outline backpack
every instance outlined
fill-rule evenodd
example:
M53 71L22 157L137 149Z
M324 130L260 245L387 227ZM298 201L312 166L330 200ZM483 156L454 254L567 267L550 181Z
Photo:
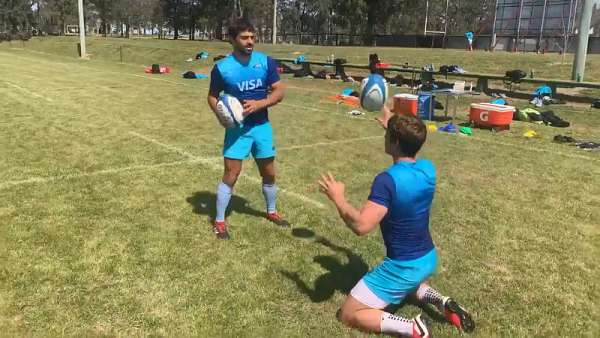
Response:
M512 82L521 82L519 81L527 76L527 73L522 70L517 69L515 70L506 71L506 77Z
M545 85L544 85L537 88L534 93L534 96L542 97L547 96L551 96L552 94L552 90L549 86Z
M196 78L196 74L192 71L188 71L183 74L183 78L190 79L194 79Z

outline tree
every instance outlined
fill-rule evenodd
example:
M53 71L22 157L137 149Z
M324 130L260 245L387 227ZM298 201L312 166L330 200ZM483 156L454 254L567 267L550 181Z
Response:
M57 17L60 24L60 29L59 34L63 34L65 31L67 22L76 22L77 8L77 4L75 0L48 0L50 15L54 15Z
M114 0L89 0L94 6L98 13L100 21L100 30L101 34L106 37L110 30L110 23L112 20L112 15Z
M375 33L383 30L385 31L389 21L393 16L393 15L398 9L398 3L393 0L364 0L365 4L365 10L367 17L367 21L364 31L363 43L367 45L372 45L374 41L373 38Z
M30 33L31 27L34 20L33 16L32 3L30 0L0 0L0 32L10 33L13 36L19 35L19 37L24 37ZM5 38L9 38L8 34ZM20 33L26 33L24 35Z

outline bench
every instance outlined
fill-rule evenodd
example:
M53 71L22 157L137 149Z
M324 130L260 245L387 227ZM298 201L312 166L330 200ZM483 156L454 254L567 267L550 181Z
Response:
M474 90L482 92L487 92L489 88L489 80L506 82L511 80L507 76L495 74L477 73L442 73L438 71L424 71L419 68L413 67L406 67L390 66L392 67L380 68L381 71L386 72L408 73L412 74L412 78L415 79L416 75L423 77L423 73L427 73L427 77L437 75L448 77L467 79L474 79L477 81ZM600 89L600 83L590 82L580 82L568 80L562 80L539 78L522 78L517 83L528 83L540 85L548 85L556 95L558 92L558 88L585 88ZM337 74L345 74L345 69L348 68L366 70L370 70L369 65L349 64L335 64L330 62L308 61L298 62L306 69L310 70L310 65L315 65L335 68ZM295 63L295 59L277 58L274 60L277 62Z

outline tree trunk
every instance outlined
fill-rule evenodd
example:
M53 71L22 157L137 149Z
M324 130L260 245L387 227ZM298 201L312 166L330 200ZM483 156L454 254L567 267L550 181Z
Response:
M217 18L217 20L215 32L215 38L218 40L222 40L223 38L223 32L222 34L223 26L223 19L221 18Z
M194 40L194 28L195 18L193 14L193 6L191 3L189 6L189 31L190 29L189 36L189 40Z
M174 13L173 23L174 25L174 40L178 40L179 36L179 6L180 2L181 1L177 0L175 4Z
M376 3L368 2L367 5L368 6L367 13L367 22L364 35L363 42L365 45L370 46L373 44L373 35L376 22L377 8Z

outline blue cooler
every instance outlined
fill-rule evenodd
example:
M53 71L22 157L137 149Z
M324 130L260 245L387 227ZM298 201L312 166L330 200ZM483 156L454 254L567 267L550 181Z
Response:
M434 115L434 106L432 101L433 99L433 94L431 93L419 93L418 100L418 117L423 120L429 120L430 116L430 111L431 113L431 117L435 116Z

